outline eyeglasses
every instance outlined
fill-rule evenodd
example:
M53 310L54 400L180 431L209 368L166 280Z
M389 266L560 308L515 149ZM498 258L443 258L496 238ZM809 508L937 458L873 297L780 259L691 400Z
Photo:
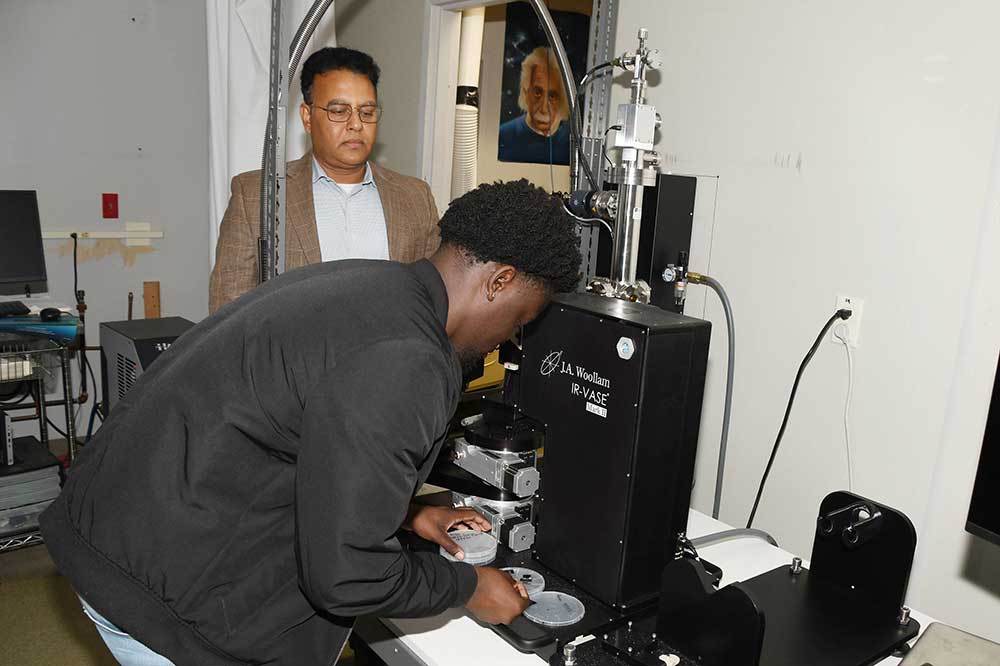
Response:
M382 114L382 108L377 105L364 105L360 107L354 107L348 104L332 104L327 107L321 107L314 104L313 107L324 110L328 118L331 122L340 123L348 122L356 110L361 123L374 124L378 122Z

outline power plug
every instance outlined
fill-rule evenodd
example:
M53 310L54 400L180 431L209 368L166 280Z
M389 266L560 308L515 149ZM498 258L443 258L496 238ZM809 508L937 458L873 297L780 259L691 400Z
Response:
M845 337L852 348L859 347L861 326L864 306L864 300L849 296L837 296L836 310L847 310L851 312L851 316L845 320L835 323L831 330L830 341L837 344L843 344L839 336Z

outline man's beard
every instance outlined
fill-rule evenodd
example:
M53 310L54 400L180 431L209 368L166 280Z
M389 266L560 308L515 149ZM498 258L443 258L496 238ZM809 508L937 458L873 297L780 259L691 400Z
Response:
M473 349L462 349L457 352L460 361L462 372L462 381L464 386L483 375L484 368L484 363L485 355L478 351Z

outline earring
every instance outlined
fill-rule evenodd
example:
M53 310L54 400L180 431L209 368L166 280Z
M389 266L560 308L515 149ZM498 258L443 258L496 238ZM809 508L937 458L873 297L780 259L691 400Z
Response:
M493 302L495 298L495 294L491 293L488 293L487 295L487 299L489 302Z

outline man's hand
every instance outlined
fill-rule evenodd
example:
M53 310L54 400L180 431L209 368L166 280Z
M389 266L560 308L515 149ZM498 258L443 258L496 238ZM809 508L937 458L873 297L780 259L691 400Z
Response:
M508 624L525 610L531 603L522 585L515 582L508 573L489 567L477 567L478 583L475 592L465 607L482 621L492 624Z
M454 508L418 505L413 504L402 528L410 530L422 538L442 546L446 551L459 560L464 559L464 553L459 545L447 534L448 530L457 527L471 529L478 531L487 531L491 530L491 524L472 508Z

